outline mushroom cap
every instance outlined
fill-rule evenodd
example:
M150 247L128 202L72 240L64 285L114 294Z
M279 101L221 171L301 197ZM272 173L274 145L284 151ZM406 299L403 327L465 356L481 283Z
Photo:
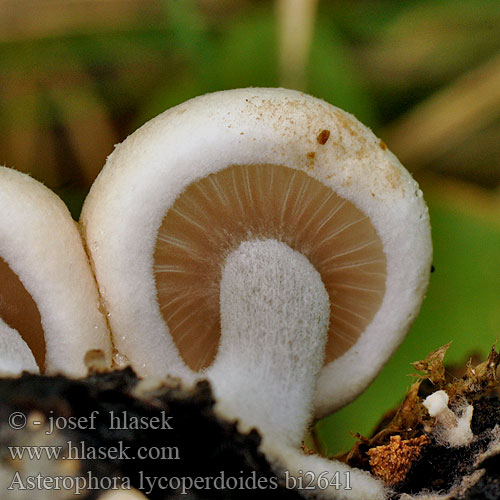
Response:
M81 222L118 351L128 357L139 374L173 375L192 379L197 375L185 364L170 335L158 302L154 270L154 256L158 233L165 215L191 183L235 165L281 166L304 173L352 204L368 218L380 240L386 262L385 290L378 310L352 347L322 368L315 395L315 413L321 416L349 402L366 387L402 340L419 310L428 283L432 254L428 211L417 184L396 158L374 134L351 115L323 101L293 90L249 88L213 93L193 99L171 109L148 122L114 150L92 188L83 207Z
M17 276L20 283L10 283L6 289L4 278L0 286L0 314L9 306L10 293L18 286L24 288L34 302L44 335L45 355L45 372L50 373L61 373L73 376L83 376L88 372L83 359L89 350L96 349L103 351L110 365L111 353L111 342L105 319L99 308L99 298L96 284L82 242L77 225L62 200L50 190L27 175L5 167L0 167L0 276ZM22 321L26 312L21 309L17 315L16 321ZM7 328L4 321L0 318L2 328ZM27 329L35 328L28 324Z
M444 410L448 408L449 397L447 393L443 390L439 390L429 395L423 402L423 404L428 411L430 416L434 417L440 413Z

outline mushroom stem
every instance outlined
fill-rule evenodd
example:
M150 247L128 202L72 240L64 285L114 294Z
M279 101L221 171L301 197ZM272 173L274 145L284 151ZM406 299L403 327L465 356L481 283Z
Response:
M229 416L243 418L246 425L258 427L265 437L295 446L299 445L311 414L312 401L320 368L323 364L330 313L329 298L320 275L306 257L283 243L273 239L245 241L238 248L228 255L223 266L220 287L221 341L217 358L206 373L213 384L221 412Z

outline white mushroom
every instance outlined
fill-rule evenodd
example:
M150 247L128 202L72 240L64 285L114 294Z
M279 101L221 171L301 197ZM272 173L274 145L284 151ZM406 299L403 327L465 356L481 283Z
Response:
M0 373L15 375L24 370L49 373L62 373L72 376L84 376L87 371L84 361L86 353L91 350L101 350L110 364L111 344L105 318L99 310L98 292L77 227L64 203L51 191L28 176L4 167L0 168Z
M432 254L428 213L417 184L377 137L350 115L322 101L300 93L282 89L242 89L206 95L177 106L147 123L116 148L93 186L83 208L81 223L117 348L141 375L175 375L191 380L204 375L211 380L222 411L264 431L265 443L273 442L277 463L301 463L304 458L295 448L312 414L320 417L349 402L365 388L404 337L421 304L428 281ZM307 458L324 468L324 459Z
M433 432L438 442L446 446L458 447L469 445L474 438L474 435L471 429L471 422L473 414L473 406L464 401L456 409L456 413L448 407L449 397L447 393L442 390L438 390L427 397L423 402L424 407L428 410L430 416L435 417L437 421L437 425Z

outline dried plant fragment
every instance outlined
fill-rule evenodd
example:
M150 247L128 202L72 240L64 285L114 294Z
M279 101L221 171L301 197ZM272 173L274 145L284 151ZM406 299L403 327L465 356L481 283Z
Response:
M430 380L431 383L443 385L445 382L445 369L443 363L444 357L451 344L451 342L429 353L425 359L420 361L414 362L413 365L415 369L424 372L423 375L417 375L417 377Z
M462 371L463 377L450 377L443 363L448 344L430 353L424 360L414 363L414 367L423 372L417 376L420 380L412 385L400 407L391 414L371 438L362 438L343 459L352 466L370 470L393 487L391 500L430 499L454 499L475 500L489 498L500 498L500 400L498 396L499 385L496 376L499 354L493 345L486 361L474 364L470 360Z
M399 483L405 479L406 475L413 463L420 455L423 446L429 443L429 440L424 434L418 437L406 440L401 439L401 436L391 436L389 444L371 448L367 453L370 458L370 466L374 475L380 478L390 485L394 485Z

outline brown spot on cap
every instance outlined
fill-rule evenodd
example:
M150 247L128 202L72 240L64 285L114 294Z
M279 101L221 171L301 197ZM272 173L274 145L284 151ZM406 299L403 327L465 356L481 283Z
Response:
M387 146L383 140L380 140L379 145L382 150L387 150Z
M325 129L326 130L322 130L317 137L317 141L320 145L324 145L328 140L330 136L330 131Z
M313 159L315 158L315 152L308 152L306 156L308 157L306 158Z

